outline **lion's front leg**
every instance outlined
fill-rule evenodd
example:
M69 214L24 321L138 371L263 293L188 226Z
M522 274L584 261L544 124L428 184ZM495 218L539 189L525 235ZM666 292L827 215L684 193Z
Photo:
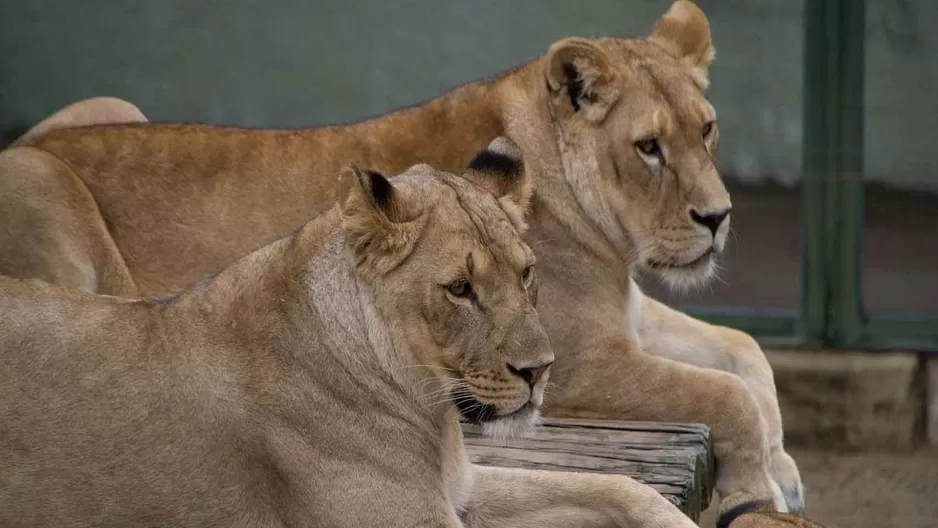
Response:
M472 495L463 515L466 528L526 528L534 526L548 528L606 528L619 527L642 528L695 528L695 524L671 503L653 489L625 476L531 470L474 466L477 473Z
M800 514L804 508L803 484L796 464L783 447L783 427L772 370L760 346L751 336L738 330L709 324L677 311L645 295L633 288L631 294L639 294L642 298L640 303L632 303L632 307L640 307L637 322L638 337L641 349L646 353L705 368L717 369L735 374L741 378L755 398L763 419L770 449L772 476L783 492L788 510Z
M557 386L547 402L547 415L592 418L704 423L710 427L717 464L716 489L720 496L720 513L725 512L742 503L752 501L768 501L784 512L785 504L778 486L771 477L768 448L764 425L754 398L740 378L729 373L706 369L643 353L631 342L620 336L604 336L585 341L571 354L558 356L551 379L556 379Z

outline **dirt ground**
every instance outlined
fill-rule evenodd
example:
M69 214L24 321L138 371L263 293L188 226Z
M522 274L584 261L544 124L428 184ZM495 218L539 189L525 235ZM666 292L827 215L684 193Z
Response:
M938 449L921 449L913 453L841 453L807 449L789 448L790 452L799 464L807 490L806 516L830 528L938 528ZM715 508L713 504L701 517L700 527L713 528L715 521Z

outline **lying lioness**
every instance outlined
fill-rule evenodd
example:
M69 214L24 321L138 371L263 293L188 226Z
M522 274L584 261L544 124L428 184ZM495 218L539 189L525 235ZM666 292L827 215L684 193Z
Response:
M68 291L36 280L0 280L0 526L56 527L77 526L271 527L275 526L350 527L571 526L694 527L693 523L657 492L626 477L472 467L463 451L458 413L494 434L523 430L536 420L553 355L534 306L538 286L533 253L520 236L530 190L508 141L496 140L463 178L416 165L391 183L379 174L351 169L344 174L345 201L291 235L249 254L219 274L174 297L149 303Z
M770 498L796 512L803 508L801 480L795 463L785 451L772 371L755 340L740 332L699 322L644 296L632 279L632 268L644 267L679 285L699 283L712 276L715 255L723 249L729 228L730 200L715 166L720 133L715 111L703 93L714 53L707 18L692 2L675 2L646 39L564 39L551 45L544 56L494 79L468 84L423 105L351 125L301 130L255 130L183 124L138 124L38 130L18 146L0 153L0 274L38 277L74 288L127 296L167 295L217 272L239 255L294 228L310 216L331 206L340 187L333 176L342 164L355 163L393 174L418 161L457 172L492 138L505 133L521 145L537 182L528 240L539 257L542 283L541 313L558 356L553 378L557 385L545 408L552 415L700 422L711 426L719 469L717 484L722 509L753 498ZM111 112L126 121L139 120L131 111Z

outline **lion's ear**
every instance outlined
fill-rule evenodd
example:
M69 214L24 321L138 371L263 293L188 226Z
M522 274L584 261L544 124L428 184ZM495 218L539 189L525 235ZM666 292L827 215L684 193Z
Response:
M405 196L386 178L380 173L351 165L344 168L340 174L340 191L339 200L346 242L355 258L360 272L372 276L388 273L410 254L423 226L422 216L410 206Z
M496 138L484 149L478 152L469 164L468 169L464 177L473 183L491 192L499 201L511 221L520 232L524 232L527 227L524 220L533 194L533 178L525 169L522 151L509 137L501 136Z
M690 0L676 0L665 14L656 22L650 35L649 39L663 47L671 54L691 66L700 69L705 75L715 56L715 49L712 44L709 21L701 9Z
M619 100L619 91L615 82L616 77L607 54L585 38L569 37L556 42L549 47L545 59L547 83L553 105L559 116L564 117L579 113L590 122L597 123L603 121L610 108Z

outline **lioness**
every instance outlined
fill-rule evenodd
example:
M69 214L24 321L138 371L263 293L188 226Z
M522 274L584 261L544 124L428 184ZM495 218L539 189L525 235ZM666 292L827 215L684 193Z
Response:
M462 179L420 164L390 182L378 173L349 169L344 175L345 201L292 234L256 251L175 297L156 301L133 301L66 290L35 279L0 279L0 525L6 527L133 526L492 527L551 526L695 527L694 523L657 492L626 477L472 467L464 454L458 414L481 423L488 432L523 430L536 419L554 355L534 307L538 282L533 253L519 235L530 190L509 142L497 139Z
M710 277L729 230L730 200L714 164L720 134L715 112L705 96L708 68L714 55L707 18L692 2L679 0L660 18L647 39L564 39L551 45L544 56L494 79L465 85L423 105L354 124L303 130L254 130L185 124L131 124L51 130L0 154L0 273L43 278L66 286L119 295L166 295L214 273L255 245L278 236L334 203L339 187L333 176L341 165L352 162L393 174L418 161L457 172L493 137L506 134L521 146L536 182L528 239L541 261L542 315L558 356L553 372L558 389L552 393L545 411L555 415L705 422L711 427L719 466L717 488L723 509L750 498L771 495L780 506L799 513L803 507L802 483L795 463L783 449L782 426L771 369L756 342L742 332L697 321L644 296L632 279L632 267L645 267L677 285L699 283ZM771 492L763 484L772 475Z

